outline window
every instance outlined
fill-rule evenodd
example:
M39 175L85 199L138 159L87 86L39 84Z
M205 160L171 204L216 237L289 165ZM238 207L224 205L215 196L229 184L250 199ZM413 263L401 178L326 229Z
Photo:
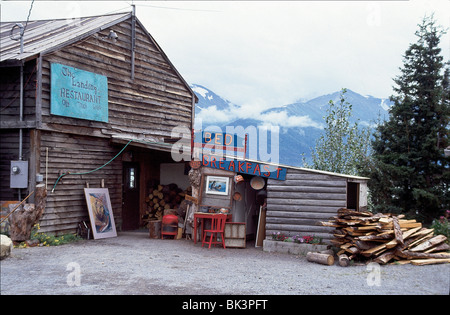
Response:
M136 187L136 182L134 181L136 181L135 177L136 178L135 168L129 168L129 188L132 189Z

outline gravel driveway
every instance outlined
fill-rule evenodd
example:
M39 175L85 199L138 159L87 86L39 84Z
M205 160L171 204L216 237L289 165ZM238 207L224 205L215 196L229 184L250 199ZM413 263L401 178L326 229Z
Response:
M404 265L390 265L372 269L365 266L352 266L345 268L337 266L326 266L308 262L303 256L263 252L261 248L255 248L249 242L246 249L201 248L201 244L186 240L169 240L149 239L147 233L139 232L119 232L119 237L100 240L81 241L56 247L38 247L22 249L14 249L11 256L1 261L1 294L113 294L120 295L141 294L152 295L161 294L190 295L216 294L225 295L274 295L343 294L375 295L382 294L445 295L449 294L450 280L450 264L422 266Z

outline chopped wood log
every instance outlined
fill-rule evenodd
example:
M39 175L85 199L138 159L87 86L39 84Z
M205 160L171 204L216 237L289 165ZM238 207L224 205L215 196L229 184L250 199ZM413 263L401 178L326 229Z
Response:
M358 240L365 241L384 241L393 239L391 234L379 234L377 235L365 235L357 237Z
M430 253L435 252L446 251L450 250L450 245L446 243L442 243L425 251L425 253Z
M395 254L395 250L391 250L384 253L375 259L374 262L376 262L381 264L385 264L389 262L393 257L394 259Z
M410 251L415 252L420 251L424 251L430 248L443 242L447 239L447 237L443 235L438 235L434 237L415 247L410 249Z
M314 262L326 265L333 265L334 263L334 259L333 255L317 253L318 252L308 252L306 257L308 261L313 262Z
M403 235L400 225L399 220L397 217L393 217L392 220L394 228L394 232L395 238L397 244L404 245Z
M450 258L450 253L445 252L435 253L434 253L414 252L406 250L402 251L401 250L396 252L396 254L402 257L409 259L417 259L426 258L439 259L443 259Z
M350 262L350 261L347 255L343 254L342 254L338 256L338 262L339 266L344 267L345 267L349 266Z
M425 259L411 260L411 264L416 265L422 266L423 265L435 264L446 263L450 263L450 258L445 258L447 259Z
M418 245L428 240L433 237L434 233L435 232L429 232L428 234L424 235L422 235L416 236L408 246L407 248L409 249Z
M330 243L338 248L337 255L347 254L349 259L372 260L379 263L384 264L388 263L394 260L403 263L408 263L414 260L416 264L421 264L421 258L433 261L440 259L442 260L435 263L441 263L443 259L447 259L447 254L444 252L450 248L445 242L446 237L442 235L436 237L433 229L422 228L422 223L412 220L407 220L404 215L380 214L382 213L372 214L369 212L360 212L343 208L337 210L337 216L332 217L329 221L321 221L320 225L337 228L331 233L334 237Z
M361 252L365 257L371 257L369 256L375 255L386 249L386 244L382 244L378 246L376 246L368 250Z

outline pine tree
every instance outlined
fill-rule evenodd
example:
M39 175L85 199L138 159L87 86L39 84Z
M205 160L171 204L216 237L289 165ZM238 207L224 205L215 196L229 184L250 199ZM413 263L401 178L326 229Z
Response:
M380 207L392 212L412 213L418 215L425 220L430 220L449 206L449 192L448 188L449 166L449 159L444 156L444 148L448 145L449 105L448 69L444 72L443 58L440 54L441 50L438 46L440 41L440 37L445 33L435 22L433 16L424 18L415 34L418 38L417 42L410 45L404 56L404 65L400 69L401 73L394 81L396 85L393 90L396 94L390 97L394 104L390 111L389 120L378 126L373 144L374 155L369 176L373 179L369 185L373 199Z

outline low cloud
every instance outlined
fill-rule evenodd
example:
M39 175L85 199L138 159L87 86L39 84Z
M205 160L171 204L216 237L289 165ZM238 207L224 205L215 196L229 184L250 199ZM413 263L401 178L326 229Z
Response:
M270 112L262 115L258 118L263 122L263 125L274 125L284 127L296 127L300 128L311 127L321 129L323 128L321 124L312 120L308 115L304 116L289 116L285 110L280 112Z

